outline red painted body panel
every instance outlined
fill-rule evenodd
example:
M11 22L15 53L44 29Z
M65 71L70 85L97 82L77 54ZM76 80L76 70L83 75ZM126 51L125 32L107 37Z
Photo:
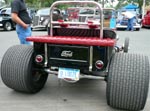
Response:
M147 11L147 12L142 21L142 26L150 27L150 11Z
M115 39L105 38L107 39L102 39L95 37L70 37L60 36L56 36L52 37L52 36L47 35L45 36L35 36L27 37L27 41L39 42L43 43L47 43L60 44L71 44L80 45L95 46L114 46L116 44L116 40Z

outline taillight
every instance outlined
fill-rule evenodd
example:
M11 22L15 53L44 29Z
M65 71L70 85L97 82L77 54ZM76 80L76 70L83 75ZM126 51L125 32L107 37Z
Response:
M103 61L99 60L97 61L96 61L95 65L97 69L102 69L104 65Z
M41 55L36 55L35 60L38 64L39 63L43 62L43 56Z

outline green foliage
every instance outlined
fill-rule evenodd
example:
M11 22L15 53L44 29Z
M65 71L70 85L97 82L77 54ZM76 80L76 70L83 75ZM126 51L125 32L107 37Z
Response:
M12 0L4 0L5 2L5 4L9 5L10 4Z
M56 0L25 0L26 4L31 7L37 8L46 7L50 7L53 2L58 1ZM9 4L12 3L10 2L14 0L3 0L5 1L5 4Z
M50 7L53 2L58 1L56 0L26 0L26 2L28 5L29 6L37 8L46 7Z
M37 8L46 7L50 7L53 2L58 1L56 0L25 0L25 2L26 2L28 6L33 7L39 9ZM130 3L132 3L138 5L140 9L142 9L143 1L143 0L118 0L119 2L117 6L116 5L116 9L118 9ZM5 0L6 5L7 4L10 4L12 0ZM144 4L149 5L150 5L150 0L145 0L147 2ZM60 7L59 5L59 8L62 8L67 6L65 5L63 6ZM96 0L94 1L98 1L100 0ZM107 0L103 0L105 1Z

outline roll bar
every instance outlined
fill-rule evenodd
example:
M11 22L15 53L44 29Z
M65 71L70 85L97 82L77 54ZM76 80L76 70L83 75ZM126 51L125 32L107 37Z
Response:
M53 3L50 8L50 36L53 36L52 29L52 25L57 22L53 22L53 18L52 20L53 16L52 18L53 14L53 8L60 4L92 4L97 6L97 7L100 11L100 38L103 38L103 9L99 3L94 1L57 1Z

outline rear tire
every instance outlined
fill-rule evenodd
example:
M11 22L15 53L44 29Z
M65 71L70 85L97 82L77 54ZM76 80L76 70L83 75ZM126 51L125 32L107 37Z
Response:
M138 111L143 109L145 105L147 97L149 84L149 76L150 70L149 66L148 57L143 56L134 54L118 53L116 54L115 54L111 61L109 69L108 76L107 81L108 79L106 95L107 95L107 102L110 106L115 108L133 111Z
M26 45L17 45L8 49L4 55L2 59L1 68L1 74L2 80L6 86L15 90L18 91L29 93L35 93L41 90L45 84L45 83L47 79L48 74L35 70L33 59L33 50L32 46Z

